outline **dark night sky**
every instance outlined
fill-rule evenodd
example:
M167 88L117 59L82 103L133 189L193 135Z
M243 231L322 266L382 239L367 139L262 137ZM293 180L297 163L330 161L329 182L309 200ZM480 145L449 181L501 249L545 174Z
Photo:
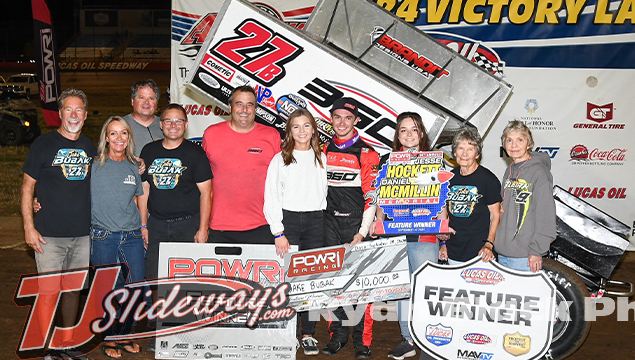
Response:
M16 60L20 54L24 54L28 57L33 57L33 29L30 0L1 0L0 5L0 50L0 61L6 60L11 61ZM133 8L169 9L171 5L171 0L47 0L51 11L56 37L56 45L58 50L72 40L78 26L79 11L80 7L89 8L108 8L112 9Z

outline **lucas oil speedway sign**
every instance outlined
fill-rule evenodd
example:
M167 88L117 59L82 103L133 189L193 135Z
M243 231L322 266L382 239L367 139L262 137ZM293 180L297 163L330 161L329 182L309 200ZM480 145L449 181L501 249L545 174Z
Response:
M288 285L284 284L283 264L275 252L275 246L255 245L175 243L162 243L160 247L159 266L159 277L175 279L181 283L178 293L172 286L165 290L159 284L159 296L177 303L200 303L208 307L210 303L218 303L223 295L208 286L201 286L200 281L208 277L216 284L221 283L226 288L239 288L232 294L228 294L223 298L236 313L224 315L224 320L205 326L207 320L201 312L176 316L157 319L157 335L169 330L169 336L157 336L155 346L157 359L202 359L221 358L295 359L296 349L296 314L288 305ZM184 279L196 278L200 282L188 284ZM243 284L239 286L231 285L241 280ZM180 326L183 332L173 333ZM289 251L296 251L297 247L293 245ZM254 319L261 319L255 324Z
M425 264L413 274L413 295L411 299L410 330L416 343L427 353L438 359L538 359L548 351L552 335L552 320L555 314L555 287L543 272L534 273L517 271L506 268L493 261L484 264L479 257L457 266L443 266L430 263Z
M410 296L410 284L405 236L363 242L355 246L337 246L286 254L285 259L285 266L286 281L291 285L289 305L298 311L333 308L360 303L371 303L377 301L406 298Z
M391 152L387 161L380 170L376 182L375 202L383 211L383 221L377 223L375 234L432 234L448 232L448 220L438 220L434 219L441 211L446 201L449 183L454 173L442 169L443 161L443 152Z
M241 1L225 2L194 66L190 71L189 86L202 95L213 98L220 104L226 104L231 91L237 86L248 85L256 90L258 103L256 111L256 121L275 127L283 133L287 116L297 108L306 108L316 117L320 134L323 142L332 136L332 128L329 119L329 110L334 101L345 96L355 97L360 103L360 121L357 125L366 141L381 152L387 152L392 144L396 116L403 111L415 111L421 114L431 142L435 142L448 119L404 96L390 85L381 82L376 78L320 44L301 34L295 29L265 15L253 7Z

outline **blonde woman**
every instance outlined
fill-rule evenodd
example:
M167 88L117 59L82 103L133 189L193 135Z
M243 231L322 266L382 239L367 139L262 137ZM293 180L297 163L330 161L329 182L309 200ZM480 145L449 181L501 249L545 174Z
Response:
M97 157L91 169L91 229L90 234L91 246L90 265L99 265L119 263L125 263L128 269L126 279L119 278L118 287L126 283L141 281L144 277L144 243L142 237L140 217L136 199L143 194L141 179L138 170L138 166L134 158L134 143L130 127L126 121L119 117L113 115L104 124L101 131ZM139 344L128 341L126 342L103 342L102 351L108 358L122 358L122 352L137 353L142 350ZM116 322L117 326L107 335L118 335L128 333L132 325L131 316L124 324Z

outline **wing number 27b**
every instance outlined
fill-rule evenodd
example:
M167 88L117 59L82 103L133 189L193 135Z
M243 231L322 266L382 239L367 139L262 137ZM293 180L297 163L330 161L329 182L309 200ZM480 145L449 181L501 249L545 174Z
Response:
M270 87L285 76L284 64L292 60L302 53L303 49L281 35L276 33L253 19L247 19L234 29L237 36L223 39L212 49L213 53L234 64L256 81Z

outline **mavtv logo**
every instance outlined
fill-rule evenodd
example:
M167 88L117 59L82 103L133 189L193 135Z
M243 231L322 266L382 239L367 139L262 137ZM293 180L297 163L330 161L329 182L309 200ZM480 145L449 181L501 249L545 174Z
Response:
M291 255L289 268L287 276L294 277L319 273L332 272L341 270L344 258L345 251L345 247L337 247L339 248L334 248Z

